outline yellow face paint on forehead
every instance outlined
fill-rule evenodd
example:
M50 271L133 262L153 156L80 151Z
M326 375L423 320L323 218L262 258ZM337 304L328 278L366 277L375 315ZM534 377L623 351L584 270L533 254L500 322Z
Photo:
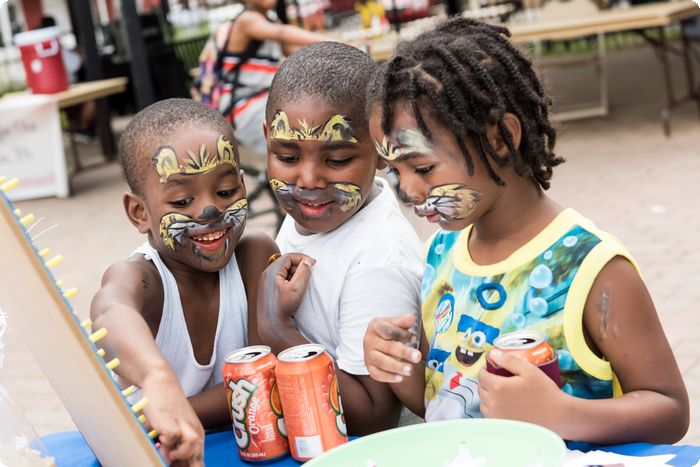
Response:
M271 139L286 140L296 140L300 141L309 140L330 142L341 141L353 143L358 142L355 136L355 132L348 118L337 114L332 116L322 125L314 126L303 119L298 121L299 127L292 127L285 112L279 110L274 116L271 122L269 131Z
M385 135L382 140L382 142L375 141L375 147L377 152L382 158L386 160L391 161L395 160L403 155L403 153L400 148L389 143Z
M405 129L397 131L396 138L396 144L393 144L384 137L381 143L375 140L375 147L378 153L383 159L391 161L395 160L407 154L416 153L427 155L431 154L433 149L432 145L426 137L419 131L412 129Z
M184 164L179 163L175 152L170 146L163 146L158 149L152 159L154 168L160 177L160 183L166 183L169 177L175 174L190 175L205 173L223 164L229 164L237 168L235 153L233 146L222 134L217 141L217 154L211 154L208 150L205 144L202 144L197 154L187 150L187 158Z

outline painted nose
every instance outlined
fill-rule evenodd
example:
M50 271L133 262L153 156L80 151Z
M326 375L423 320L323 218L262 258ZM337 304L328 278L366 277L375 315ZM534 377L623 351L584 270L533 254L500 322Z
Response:
M423 183L416 183L413 177L409 176L407 177L402 177L400 182L399 191L399 196L403 202L407 202L415 206L425 203L427 198L425 192L425 187Z
M212 206L206 206L200 215L199 218L203 220L213 220L218 219L221 215L222 213L216 207Z

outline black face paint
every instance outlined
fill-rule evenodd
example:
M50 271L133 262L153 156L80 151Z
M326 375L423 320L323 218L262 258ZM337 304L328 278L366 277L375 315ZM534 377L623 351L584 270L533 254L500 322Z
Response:
M198 217L201 220L205 221L218 219L222 214L216 207L212 206L207 206Z
M332 183L321 189L311 189L301 188L295 185L275 179L270 179L270 185L280 203L285 209L290 210L294 209L298 203L309 204L318 204L335 203L343 211L350 211L359 205L362 199L361 187L352 183Z
M246 221L248 209L247 199L242 198L228 206L223 213L211 206L204 209L201 216L195 219L185 214L177 213L167 213L161 218L160 229L160 235L166 245L174 251L176 246L184 246L190 237L209 231L213 231L226 228L233 228L239 236ZM204 216L212 216L208 218Z

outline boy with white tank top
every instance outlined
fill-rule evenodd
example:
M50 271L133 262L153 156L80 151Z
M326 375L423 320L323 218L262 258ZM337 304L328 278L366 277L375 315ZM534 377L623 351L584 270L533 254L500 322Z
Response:
M120 141L119 152L130 191L124 195L123 203L129 220L147 239L130 258L112 265L104 274L101 288L93 299L90 313L96 328L106 327L108 332L105 349L122 360L117 372L123 383L136 385L150 402L144 410L149 424L160 433L159 439L167 461L184 461L188 465L203 465L203 427L219 426L230 422L221 372L226 354L238 348L259 342L254 313L248 317L248 307L255 309L258 278L277 249L271 238L261 234L242 235L247 213L247 202L232 130L219 112L187 99L172 99L156 103L140 112L128 125Z

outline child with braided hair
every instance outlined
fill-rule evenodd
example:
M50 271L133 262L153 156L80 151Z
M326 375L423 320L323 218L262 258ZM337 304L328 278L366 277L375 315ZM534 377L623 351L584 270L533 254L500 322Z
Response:
M550 428L566 439L598 443L648 442L673 444L685 435L689 421L688 397L678 367L638 268L624 245L575 211L558 205L546 195L554 167L564 161L554 153L556 135L547 115L550 103L528 58L510 42L508 29L456 17L400 46L370 85L370 133L382 158L399 178L402 195L414 205L415 213L442 228L431 239L426 251L421 294L423 330L419 350L407 346L414 315L371 320L364 341L365 362L372 378L390 383L399 400L428 421L455 418L490 417L524 420ZM532 364L492 348L496 336L515 331L534 331L544 336L558 357L562 389ZM484 369L488 351L490 360L514 375L501 377Z

